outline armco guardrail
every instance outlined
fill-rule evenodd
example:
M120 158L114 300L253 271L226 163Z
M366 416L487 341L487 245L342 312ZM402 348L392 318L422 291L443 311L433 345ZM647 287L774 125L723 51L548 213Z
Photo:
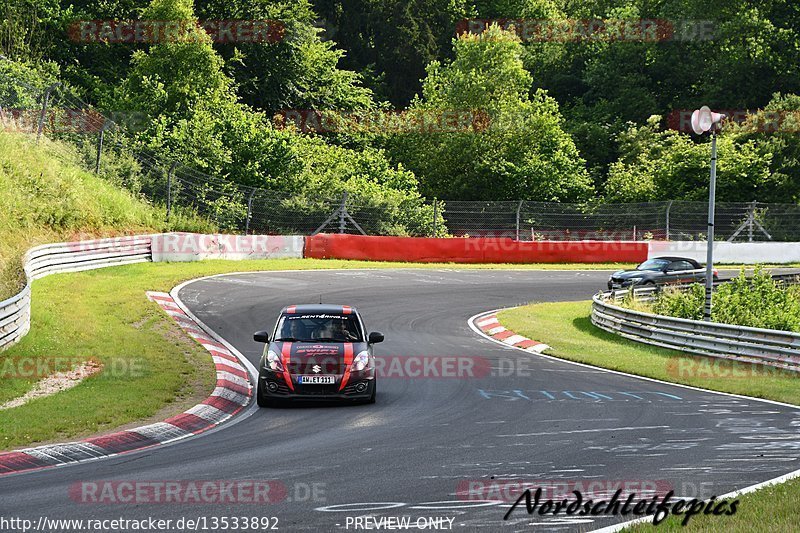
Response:
M751 363L758 363L800 372L800 334L790 332L755 328L712 322L697 321L652 314L621 307L613 303L625 295L628 291L601 292L593 297L591 319L593 324L605 330L636 341L696 354ZM643 289L649 293L640 295L645 299L652 298L652 289ZM640 296L638 289L635 297Z
M35 247L29 250L24 257L24 271L26 275L26 284L20 293L0 303L0 350L16 342L26 334L30 327L31 284L33 280L55 273L62 272L85 270L151 260L151 244L152 236L143 236L123 237L66 243L49 244Z
M13 344L26 334L30 326L30 282L28 282L23 290L15 296L0 303L0 349Z
M203 259L298 258L303 256L303 238L296 236L264 236L208 235L185 233L167 233L141 236L131 236L44 245L32 248L24 255L23 266L26 277L26 285L18 294L0 303L0 350L12 345L25 335L30 327L31 284L33 280L55 273L79 271L149 261L182 261Z

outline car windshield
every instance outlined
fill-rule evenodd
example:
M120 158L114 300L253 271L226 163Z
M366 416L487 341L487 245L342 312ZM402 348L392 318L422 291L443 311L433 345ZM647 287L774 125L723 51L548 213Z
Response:
M660 271L670 264L670 260L660 259L652 259L644 262L639 265L635 270L644 271Z
M276 340L303 342L363 342L363 336L357 318L352 314L345 315L329 314L289 314L281 316L277 328Z

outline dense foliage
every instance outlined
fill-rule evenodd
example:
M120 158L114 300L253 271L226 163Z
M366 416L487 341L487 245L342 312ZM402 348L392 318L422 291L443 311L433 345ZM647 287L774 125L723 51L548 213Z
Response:
M796 116L772 132L762 126L776 114L785 117L800 111L800 17L792 0L765 0L757 5L741 0L375 0L115 0L102 2L51 0L1 0L0 49L12 62L0 60L0 97L4 102L18 91L15 79L43 89L54 81L107 112L137 113L146 119L126 136L132 150L158 154L237 186L270 188L302 195L309 203L349 191L388 213L382 223L396 233L417 233L434 197L450 199L589 201L697 200L706 194L709 140L670 128L677 113L704 105L752 112L745 124L725 126L719 137L719 201L797 202L800 198L800 146ZM281 38L265 42L216 42L197 27L192 42L83 42L76 38L75 21L133 19L182 21L252 19L278 21L284 30ZM382 114L388 110L428 116L466 110L482 119L457 132L344 128L332 133L275 125L274 116L288 110ZM591 20L604 20L606 30L590 35L525 32L526 25L583 27ZM657 23L659 38L613 37L611 27ZM134 182L129 165L122 182ZM17 105L35 105L17 97ZM504 28L481 21L498 20Z
M743 270L737 278L728 283L721 285L714 293L712 312L712 321L752 327L800 332L800 286L795 285L785 286L774 281L767 271L758 267L751 278L746 277ZM653 311L658 314L696 320L702 319L705 299L705 291L703 285L695 284L687 291L667 290L661 293L653 304Z
M490 190L494 199L512 200L527 197L551 201L580 201L589 197L592 189L582 160L571 138L564 130L558 104L542 90L530 93L532 75L522 67L522 45L514 34L493 26L481 35L468 35L455 42L455 59L445 65L435 60L429 64L421 98L414 99L410 108L414 111L441 113L447 110L479 110L485 114L484 121L462 132L401 135L394 145L393 155L419 176L424 176L423 189L428 195L467 200L483 199Z

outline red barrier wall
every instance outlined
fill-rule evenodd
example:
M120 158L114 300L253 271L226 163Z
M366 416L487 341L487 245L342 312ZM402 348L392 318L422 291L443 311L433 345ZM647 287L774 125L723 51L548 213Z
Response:
M423 238L368 236L340 234L320 234L306 238L304 258L388 261L474 263L587 263L610 262L640 262L646 260L648 255L648 243L633 241L555 241L521 242L506 238Z

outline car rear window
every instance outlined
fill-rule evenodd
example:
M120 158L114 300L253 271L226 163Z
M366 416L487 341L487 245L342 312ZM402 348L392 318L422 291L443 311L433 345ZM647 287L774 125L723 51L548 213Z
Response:
M277 341L284 340L298 342L363 342L363 334L358 320L354 314L338 314L298 313L296 314L285 314L280 317L277 325L275 338Z

